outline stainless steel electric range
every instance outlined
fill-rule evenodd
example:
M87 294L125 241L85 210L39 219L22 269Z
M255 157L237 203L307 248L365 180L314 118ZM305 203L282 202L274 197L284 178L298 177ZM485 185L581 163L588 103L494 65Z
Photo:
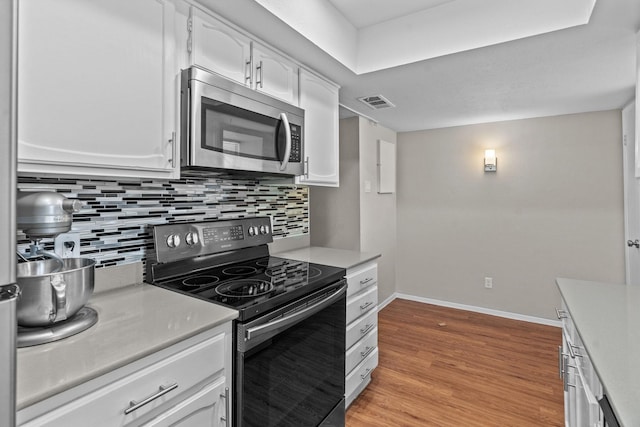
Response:
M244 427L296 426L344 426L344 375L346 286L345 269L270 256L267 244L273 241L270 217L227 220L168 224L155 226L153 230L155 250L147 259L147 281L158 286L238 310L239 316L234 323L234 338L233 425Z

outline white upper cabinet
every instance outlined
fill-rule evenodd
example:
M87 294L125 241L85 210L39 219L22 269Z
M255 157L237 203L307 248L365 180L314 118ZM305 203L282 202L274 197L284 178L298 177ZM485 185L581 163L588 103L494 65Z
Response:
M175 145L176 85L178 72L175 67L174 5L168 0L29 0L19 2L18 125L18 171L25 172L89 175L172 178L179 175L178 149Z
M321 78L306 70L300 69L300 107L305 110L304 144L306 161L305 174L298 178L298 182L303 184L323 186L339 186L339 98L339 87Z
M189 28L188 50L190 51L190 60L191 64L219 74L225 77L294 105L298 105L298 66L292 61L275 52L271 49L252 40L241 32L196 7L192 7Z
M188 42L188 49L190 50L191 64L222 75L241 84L250 85L251 67L251 40L246 36L214 18L197 8L192 7L189 27L190 35Z
M298 105L298 66L280 55L264 46L254 42L253 47L253 80L255 89L294 105Z

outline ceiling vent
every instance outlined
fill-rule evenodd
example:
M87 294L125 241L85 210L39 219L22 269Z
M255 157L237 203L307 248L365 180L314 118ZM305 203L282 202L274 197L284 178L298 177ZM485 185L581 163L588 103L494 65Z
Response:
M358 98L358 100L364 103L371 108L376 110L381 109L392 108L396 106L383 96L381 95L372 95L374 96L369 96Z

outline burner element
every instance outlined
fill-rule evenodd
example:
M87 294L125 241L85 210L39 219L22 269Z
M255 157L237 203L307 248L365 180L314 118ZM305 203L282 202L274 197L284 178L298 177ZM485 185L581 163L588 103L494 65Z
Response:
M231 276L244 275L248 275L257 273L259 271L255 268L250 266L233 266L222 269L222 273Z
M316 267L310 266L309 271L309 273L307 279L312 279L321 275L322 273L322 271Z
M183 285L191 287L199 287L213 284L217 283L220 279L216 276L206 275L199 276L195 276L184 279L182 282Z
M249 298L265 294L270 292L274 289L271 283L261 280L249 279L241 280L243 279L231 281L220 285L216 288L216 293L222 296L231 297Z

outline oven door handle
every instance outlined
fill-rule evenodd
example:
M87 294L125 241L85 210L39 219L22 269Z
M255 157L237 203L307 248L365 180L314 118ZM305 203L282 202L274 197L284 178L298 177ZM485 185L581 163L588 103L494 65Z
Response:
M323 300L316 303L290 315L280 318L279 319L262 325L249 328L246 331L246 340L248 341L254 338L277 329L290 326L316 313L329 306L339 299L346 291L347 286L343 285L335 292Z

